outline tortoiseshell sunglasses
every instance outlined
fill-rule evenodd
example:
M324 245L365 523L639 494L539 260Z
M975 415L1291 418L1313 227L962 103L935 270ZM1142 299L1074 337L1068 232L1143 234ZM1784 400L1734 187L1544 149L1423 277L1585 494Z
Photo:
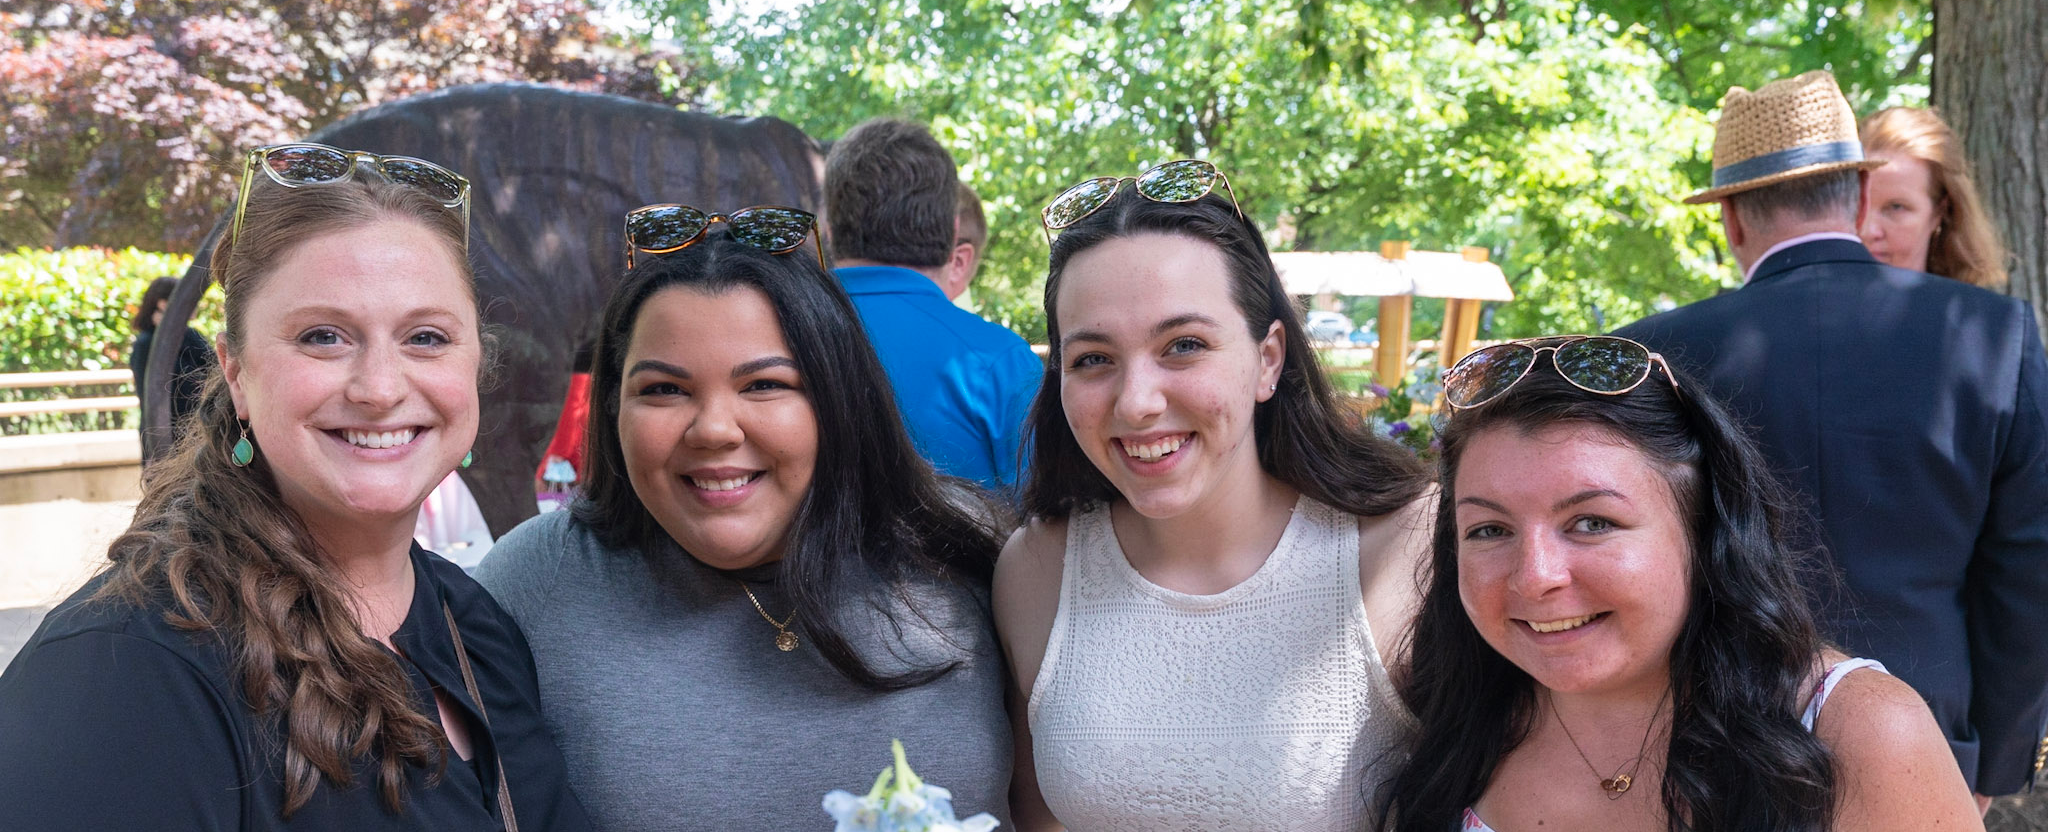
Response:
M1134 177L1096 177L1069 187L1042 209L1042 222L1050 245L1052 231L1070 227L1107 204L1125 182L1131 182L1139 195L1156 202L1173 203L1192 202L1211 192L1217 183L1221 182L1239 217L1243 216L1227 177L1212 163L1201 160L1176 160L1155 166Z
M799 249L807 237L816 241L819 263L823 268L822 241L817 241L815 216L799 209L768 205L743 208L727 214L707 213L692 206L677 204L655 204L641 207L628 213L624 219L628 268L634 268L636 252L663 254L683 249L700 241L714 222L728 223L734 240L776 254L787 253Z
M1553 366L1565 380L1585 391L1603 395L1620 395L1632 391L1651 376L1653 364L1662 368L1676 393L1680 388L1665 358L1637 342L1622 337L1573 335L1528 339L1494 345L1470 353L1443 374L1444 400L1455 409L1472 409L1494 401L1527 376L1542 353L1551 352Z

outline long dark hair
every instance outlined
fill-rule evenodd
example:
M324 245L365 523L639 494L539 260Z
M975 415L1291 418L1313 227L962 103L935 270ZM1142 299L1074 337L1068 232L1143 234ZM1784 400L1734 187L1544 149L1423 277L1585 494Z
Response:
M1267 474L1322 502L1357 515L1376 516L1396 510L1419 496L1427 486L1427 472L1411 453L1371 433L1362 420L1339 404L1303 329L1298 311L1285 291L1258 230L1225 199L1213 194L1189 203L1156 203L1125 189L1099 210L1060 233L1053 245L1044 299L1051 352L1029 419L1032 462L1023 501L1030 514L1054 519L1118 497L1113 484L1087 459L1068 426L1061 397L1062 361L1057 297L1067 264L1078 254L1110 240L1147 233L1170 234L1219 248L1228 264L1233 300L1255 341L1264 338L1274 320L1282 323L1285 341L1284 366L1274 394L1254 411L1254 434L1260 465Z
M1659 371L1627 395L1588 394L1559 377L1546 355L1519 384L1497 400L1450 417L1442 431L1441 490L1433 546L1433 571L1413 633L1410 669L1397 683L1420 723L1411 758L1387 787L1386 828L1411 832L1448 830L1485 789L1501 760L1528 736L1537 717L1534 679L1491 648L1470 621L1459 597L1456 475L1462 454L1472 438L1488 430L1536 431L1557 424L1592 425L1626 442L1664 470L1687 527L1691 552L1689 607L1671 655L1672 718L1662 797L1672 830L1825 830L1831 826L1836 775L1831 755L1799 722L1798 701L1822 645L1801 586L1802 571L1812 569L1812 555L1788 549L1797 515L1755 444L1699 384L1680 373L1678 395Z
M721 229L687 249L645 259L624 277L605 306L592 370L586 484L573 515L608 545L655 558L672 551L669 535L648 511L630 484L618 429L618 398L631 331L646 300L658 291L681 286L713 295L746 287L760 291L774 308L816 418L819 443L812 481L791 524L778 570L780 584L804 613L798 624L827 660L846 677L873 690L895 690L924 684L954 669L958 661L887 674L854 647L846 633L847 623L878 612L893 618L900 607L931 625L913 585L936 578L971 587L978 599L985 597L1003 534L1000 511L971 486L938 475L915 450L900 419L889 382L850 301L833 277L803 251L779 255L735 242Z
M131 329L138 334L153 332L157 325L154 319L159 304L168 301L178 285L179 278L172 276L164 276L153 279L146 289L140 301L138 310L131 319Z
M107 577L98 596L146 604L168 601L165 620L183 630L217 634L230 652L243 696L258 713L274 715L283 734L284 818L309 802L323 776L343 789L353 786L353 760L368 753L380 761L378 784L387 807L401 808L406 764L425 766L438 778L447 746L441 727L415 708L414 691L397 659L363 634L347 600L352 590L330 566L318 542L278 494L278 475L261 452L263 436L250 436L259 453L246 468L229 463L231 449L244 434L223 374L213 372L170 455L149 467L133 523L110 547ZM461 216L420 191L362 172L351 181L290 189L257 179L240 233L222 236L211 265L224 290L224 343L232 355L243 350L249 300L292 252L314 236L391 220L413 223L433 234L456 261L475 301L473 278L464 254L465 226ZM480 332L489 365L489 334Z

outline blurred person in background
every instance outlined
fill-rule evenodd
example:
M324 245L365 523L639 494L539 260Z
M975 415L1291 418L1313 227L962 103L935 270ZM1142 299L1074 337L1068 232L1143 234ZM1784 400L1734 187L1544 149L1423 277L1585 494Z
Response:
M959 186L957 200L955 242L941 287L949 299L958 302L968 293L978 272L988 242L988 230L981 200L973 188L962 181Z
M1888 163L1869 172L1868 211L1858 231L1874 257L1889 265L1943 276L1995 291L2003 291L2008 281L2007 252L1981 202L1960 139L1933 109L1900 107L1883 110L1862 121L1859 132L1867 159Z
M589 415L591 364L595 348L594 340L584 339L577 347L572 360L572 372L556 427L536 472L536 488L542 511L564 507L570 502L584 466L585 437Z
M183 334L169 384L172 423L175 434L185 416L197 408L207 374L215 365L214 349L204 336L188 325ZM146 290L131 323L136 335L130 354L130 365L133 372L134 388L139 399L146 399L150 394L146 387L147 367L155 335L171 296L180 282L178 277L166 276L153 280Z
M898 406L916 448L942 473L971 480L991 490L1012 495L1018 479L1024 425L1043 364L1020 335L953 305L948 298L965 285L958 208L961 191L953 159L922 124L894 119L873 119L854 128L833 144L825 165L825 196L835 274L852 300L895 391Z

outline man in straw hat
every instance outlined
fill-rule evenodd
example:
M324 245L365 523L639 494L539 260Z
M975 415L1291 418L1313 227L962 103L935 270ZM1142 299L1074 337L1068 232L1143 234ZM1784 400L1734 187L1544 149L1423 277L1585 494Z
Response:
M1936 276L1882 265L1857 240L1867 170L1882 163L1863 160L1854 115L1829 73L1815 71L1749 91L1736 86L1725 97L1714 144L1712 186L1685 202L1718 202L1728 242L1746 280L1739 290L1652 317L1619 330L1689 369L1755 427L1768 453L1815 513L1821 542L1842 573L1846 592L1816 591L1823 631L1851 654L1877 659L1926 697L1980 803L2028 786L2042 766L2048 706L2048 366L2031 308L2017 300Z

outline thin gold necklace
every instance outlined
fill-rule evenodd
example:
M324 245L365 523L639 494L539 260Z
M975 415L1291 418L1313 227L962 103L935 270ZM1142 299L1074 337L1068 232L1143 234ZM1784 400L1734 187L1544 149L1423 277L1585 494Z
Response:
M1669 700L1670 690L1668 686L1651 716L1636 756L1617 767L1612 777L1603 777L1580 746L1555 708L1554 694L1545 697L1551 712L1577 753L1599 781L1609 800L1617 800L1630 790L1647 749L1647 742L1654 729L1657 716L1662 712L1665 702Z
M798 636L788 628L793 623L798 611L794 609L784 621L779 622L769 615L747 585L741 581L742 588L761 616L765 620L777 629L777 634L774 639L775 647L784 652L790 652L795 650L799 644Z

